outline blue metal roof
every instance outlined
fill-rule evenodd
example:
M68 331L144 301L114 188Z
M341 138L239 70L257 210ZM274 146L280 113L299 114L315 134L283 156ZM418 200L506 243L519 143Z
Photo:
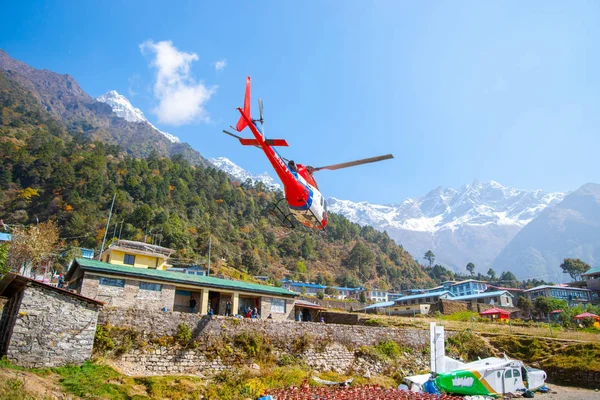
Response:
M459 300L457 301L475 299L492 297L499 296L504 294L508 294L509 296L514 297L511 293L506 290L501 291L486 292L470 295L468 295L452 297L451 300Z
M376 303L369 306L365 307L365 309L372 309L377 308L394 306L395 304L395 302L393 301L390 301L386 302Z
M321 289L326 289L324 288L330 287L329 286L317 284L301 282L294 282L287 279L280 280L282 284L287 284L291 286L302 287ZM362 289L360 288L354 288L344 287L330 286L338 290L345 290L354 291Z
M446 290L447 291L431 292L415 295L413 295L401 297L396 299L396 302L408 300L418 299L423 298L437 296L441 296L447 294L451 297L454 295L450 292Z
M316 284L307 283L299 282L294 282L289 281L285 282L281 282L284 284L287 284L291 286L301 287L314 288L321 289L325 289L327 286Z
M525 292L529 292L543 289L547 288L554 289L567 290L582 291L586 291L584 292L590 291L589 289L572 287L567 286L555 285L542 285L526 290L525 291Z

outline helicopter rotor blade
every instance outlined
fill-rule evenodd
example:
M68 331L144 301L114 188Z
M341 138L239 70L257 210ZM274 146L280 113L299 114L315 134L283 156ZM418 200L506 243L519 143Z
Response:
M377 162L389 159L394 158L392 154L385 155L363 159L354 161L337 164L314 168L315 167L307 167L310 173L313 173L324 169L329 170L334 170L356 166L369 163Z
M258 99L259 109L259 120L261 123L262 124L264 122L263 117L263 105L262 98L260 98Z

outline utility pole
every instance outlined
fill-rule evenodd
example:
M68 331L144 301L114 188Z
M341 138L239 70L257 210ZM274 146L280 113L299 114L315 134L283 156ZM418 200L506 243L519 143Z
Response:
M120 227L118 239L120 240L121 238L122 229L124 220L121 221L121 225Z
M100 253L98 259L101 260L101 256L103 252L106 238L107 233L110 221L112 214L114 204L116 196L116 191L115 194L114 193L113 198L111 206L107 223L105 230L105 234L104 235Z
M212 237L209 233L209 243L208 260L208 269L207 276L210 276L211 258L211 237Z

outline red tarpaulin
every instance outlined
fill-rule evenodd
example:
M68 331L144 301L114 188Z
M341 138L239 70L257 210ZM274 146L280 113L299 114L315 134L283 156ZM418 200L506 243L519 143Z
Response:
M502 309L496 308L492 308L482 312L478 313L482 316L486 316L498 314L502 316L504 316L508 317L510 314L511 313L507 311Z
M581 319L592 318L598 321L600 321L600 316L597 315L592 313L586 312L583 313L578 315L573 318L576 319Z

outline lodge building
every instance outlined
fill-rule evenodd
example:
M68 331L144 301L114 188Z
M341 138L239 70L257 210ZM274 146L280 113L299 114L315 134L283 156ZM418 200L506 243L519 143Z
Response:
M168 270L170 266L167 261L173 250L166 248L138 242L119 240L100 255L101 261L84 258L76 258L65 277L65 281L68 288L88 298L94 299L113 307L184 312L207 315L211 309L214 315L245 315L248 308L257 308L261 317L266 318L269 314L274 319L294 319L296 312L294 304L297 294L287 289L264 285Z

